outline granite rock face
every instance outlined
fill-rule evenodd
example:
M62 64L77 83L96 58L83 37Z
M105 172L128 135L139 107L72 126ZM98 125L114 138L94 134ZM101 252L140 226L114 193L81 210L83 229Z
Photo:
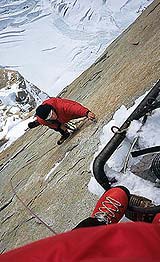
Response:
M80 131L62 145L58 146L56 145L59 135L52 131L44 127L39 127L34 130L26 132L22 137L2 153L0 158L1 172L0 178L1 206L1 226L2 252L46 236L54 234L51 232L28 212L14 194L11 188L10 180L13 176L12 182L16 191L25 204L37 214L58 233L71 229L83 219L89 216L95 204L97 197L91 194L88 190L87 185L91 177L90 164L96 151L100 142L99 138L103 125L107 123L118 108L123 104L127 106L131 106L135 99L151 88L154 83L159 79L160 67L160 32L159 28L160 22L160 4L158 0L155 0L129 28L110 45L99 59L70 85L64 89L60 96L69 98L78 101L89 108L96 113L98 120L97 124L91 123L85 124Z

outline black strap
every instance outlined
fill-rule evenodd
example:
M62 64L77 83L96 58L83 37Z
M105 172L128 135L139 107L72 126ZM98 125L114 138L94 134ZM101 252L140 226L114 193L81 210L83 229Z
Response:
M146 148L144 149L131 152L132 157L136 157L142 155L144 155L150 153L160 152L160 146L156 146L154 147Z

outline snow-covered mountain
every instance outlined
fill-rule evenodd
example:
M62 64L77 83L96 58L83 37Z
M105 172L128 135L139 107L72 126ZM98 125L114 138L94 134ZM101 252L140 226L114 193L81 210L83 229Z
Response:
M46 92L50 95L56 95L67 85L71 82L95 61L109 44L130 24L140 15L144 8L152 2L151 0L90 0L26 0L0 0L0 65L9 68L18 70L24 77Z
M1 81L0 88L0 146L2 151L8 144L8 146L21 135L25 132L25 127L16 130L16 126L20 125L21 127L21 122L26 121L26 127L27 123L28 113L34 109L42 100L48 98L47 94L42 91L35 86L31 83L24 79L18 72L10 70L6 70L0 69L0 77Z

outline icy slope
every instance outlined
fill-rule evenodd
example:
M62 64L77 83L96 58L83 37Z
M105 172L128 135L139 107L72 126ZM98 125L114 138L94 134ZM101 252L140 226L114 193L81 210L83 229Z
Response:
M109 44L114 39L130 24L135 20L138 15L142 12L144 8L152 2L151 0L131 0L127 1L123 0L115 1L117 0L86 0L59 0L55 1L45 0L22 0L18 1L12 0L0 0L0 65L17 70L27 79L49 94L56 95L67 85L71 82L95 61Z

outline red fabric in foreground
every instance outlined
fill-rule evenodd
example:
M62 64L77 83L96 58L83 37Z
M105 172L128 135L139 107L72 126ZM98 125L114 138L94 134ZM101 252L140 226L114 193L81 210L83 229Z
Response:
M134 261L145 261L160 261L160 224L151 224L139 222L124 223L88 228L82 228L41 240L8 252L1 255L0 260L2 262L74 262L82 261L89 262L118 261L116 262L127 261L127 262Z

